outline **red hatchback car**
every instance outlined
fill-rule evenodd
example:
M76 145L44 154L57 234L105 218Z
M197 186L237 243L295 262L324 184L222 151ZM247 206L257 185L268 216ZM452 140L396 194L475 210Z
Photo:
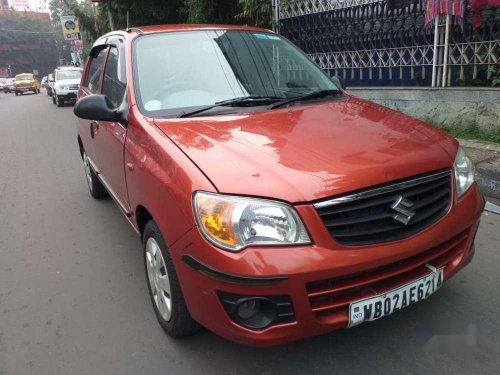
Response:
M287 40L268 30L245 27L202 25L178 25L138 28L113 32L100 38L93 47L83 75L74 112L78 117L78 142L91 195L97 199L111 195L143 242L145 268L154 311L162 327L173 337L187 336L204 326L222 336L247 345L273 345L352 326L386 316L413 303L424 300L474 257L474 238L485 201L473 179L473 165L455 139L415 119L346 93L337 78L330 78Z

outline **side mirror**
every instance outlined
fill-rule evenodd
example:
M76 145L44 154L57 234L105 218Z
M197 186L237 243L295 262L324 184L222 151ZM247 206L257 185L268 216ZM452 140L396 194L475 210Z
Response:
M76 116L83 119L101 121L105 121L118 122L126 126L128 122L128 111L126 105L123 105L118 108L113 108L108 98L104 95L92 94L94 95L89 95L78 100L75 105L73 111Z
M50 82L54 82L56 80L52 79L47 80Z
M342 90L345 90L346 88L346 83L344 79L342 77L338 76L333 76L331 79L335 84L338 87L342 88Z

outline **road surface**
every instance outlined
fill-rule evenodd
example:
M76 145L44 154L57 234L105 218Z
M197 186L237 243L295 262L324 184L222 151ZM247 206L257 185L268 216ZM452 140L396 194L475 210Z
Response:
M49 374L349 374L357 373L437 374L497 374L500 367L500 216L484 213L477 240L477 254L471 265L452 279L430 299L376 322L275 348L258 349L244 347L225 340L205 330L187 339L175 340L166 336L157 324L147 292L140 242L112 200L96 201L89 196L77 147L72 107L57 108L43 91L38 95L16 96L0 94L0 375Z

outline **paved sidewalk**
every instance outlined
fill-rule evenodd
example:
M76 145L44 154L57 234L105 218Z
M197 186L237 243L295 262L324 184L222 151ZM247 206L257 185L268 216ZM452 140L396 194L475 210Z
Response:
M474 140L459 139L459 141L473 161L476 168L476 178L481 190L485 196L500 199L500 145L497 144Z

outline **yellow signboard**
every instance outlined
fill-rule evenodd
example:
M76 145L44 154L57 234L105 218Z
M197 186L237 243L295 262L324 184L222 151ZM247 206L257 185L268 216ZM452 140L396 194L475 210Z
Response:
M75 18L75 16L69 15L67 16L62 16L60 17L62 26L63 36L64 40L79 40L81 39L81 35L79 31L79 27L78 22Z

